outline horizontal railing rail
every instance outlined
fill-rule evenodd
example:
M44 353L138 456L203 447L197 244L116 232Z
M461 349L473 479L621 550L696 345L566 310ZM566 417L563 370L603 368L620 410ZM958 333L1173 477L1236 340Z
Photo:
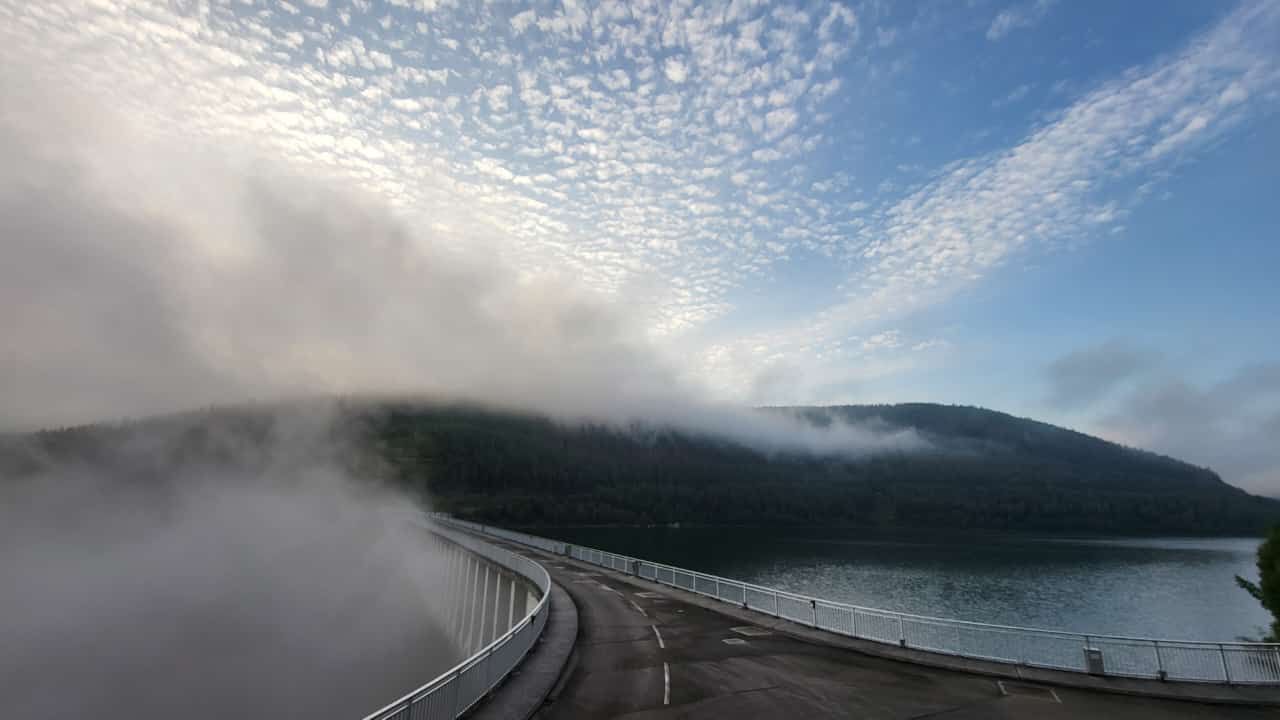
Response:
M505 633L460 663L424 685L369 715L363 720L452 720L463 715L490 692L519 664L541 635L547 621L551 582L546 569L528 558L443 526L455 522L442 519L428 525L430 531L466 549L523 577L539 589L541 597L532 610Z
M732 604L739 607L849 637L950 656L1097 675L1170 681L1251 685L1280 685L1280 643L1212 642L1132 637L980 623L864 607L800 594L569 543L449 518L449 524L569 557Z

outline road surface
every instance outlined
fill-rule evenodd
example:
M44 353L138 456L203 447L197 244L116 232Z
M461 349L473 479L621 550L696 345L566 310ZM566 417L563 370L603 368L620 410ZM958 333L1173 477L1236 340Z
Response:
M678 592L578 562L512 546L542 562L578 605L579 627L576 658L571 661L562 688L537 716L546 720L576 720L600 718L726 718L744 720L759 718L869 718L960 720L982 718L1259 718L1280 716L1275 708L1199 704L1023 683L893 661L809 641L761 628L681 599Z

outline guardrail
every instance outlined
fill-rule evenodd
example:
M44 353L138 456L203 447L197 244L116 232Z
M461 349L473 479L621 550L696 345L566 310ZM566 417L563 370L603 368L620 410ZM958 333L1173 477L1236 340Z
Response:
M534 561L467 535L440 526L457 521L442 520L431 524L430 530L469 551L505 567L532 582L543 594L531 612L504 634L457 665L421 687L367 716L363 720L419 720L456 719L464 714L495 687L518 665L541 635L547 621L551 582L547 570Z
M946 655L1041 668L1098 675L1171 681L1249 685L1280 685L1280 644L1170 640L1078 633L954 620L863 607L821 599L609 552L450 518L450 524L573 558L796 623L858 639Z

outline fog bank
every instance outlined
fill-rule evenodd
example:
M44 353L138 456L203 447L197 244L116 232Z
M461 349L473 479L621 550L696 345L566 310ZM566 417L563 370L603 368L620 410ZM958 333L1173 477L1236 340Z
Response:
M260 416L253 427L206 423L198 416L114 431L112 445L95 454L93 466L37 458L39 470L8 478L0 487L0 615L0 715L17 718L88 717L111 718L360 717L431 678L461 658L444 633L445 567L420 530L405 520L414 507L406 499L374 483L352 480L328 450L343 443L312 407L306 416Z

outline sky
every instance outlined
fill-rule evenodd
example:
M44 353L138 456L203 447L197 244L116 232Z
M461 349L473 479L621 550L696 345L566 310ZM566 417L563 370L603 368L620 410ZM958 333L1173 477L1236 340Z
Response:
M1 316L15 341L0 357L0 388L16 399L0 419L10 425L58 422L289 388L302 375L329 389L425 389L527 396L529 405L553 404L582 385L598 405L618 394L650 412L679 389L736 405L926 401L979 405L1060 424L1211 467L1245 489L1280 495L1280 294L1275 189L1280 178L1280 3L984 1L958 3L556 2L521 4L409 0L50 1L0 0L5 221L0 223Z

